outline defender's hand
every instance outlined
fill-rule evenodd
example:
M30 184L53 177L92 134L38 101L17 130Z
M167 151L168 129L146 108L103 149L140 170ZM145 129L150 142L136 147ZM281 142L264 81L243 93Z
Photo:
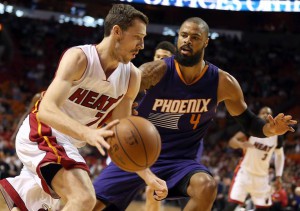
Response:
M283 113L279 113L274 119L271 115L268 115L268 122L264 128L264 133L267 135L282 135L289 131L293 132L295 131L293 127L292 129L292 125L298 124L296 120L292 120L292 116L290 115L284 115Z

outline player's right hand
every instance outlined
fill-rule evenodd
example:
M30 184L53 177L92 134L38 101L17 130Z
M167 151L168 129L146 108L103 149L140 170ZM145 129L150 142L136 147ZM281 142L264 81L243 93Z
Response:
M114 135L113 131L111 130L115 125L119 124L119 120L115 120L109 123L105 126L99 129L90 129L92 130L88 132L85 137L86 142L92 146L95 146L104 157L105 154L105 150L102 148L109 149L110 147L110 146L106 141L105 139Z

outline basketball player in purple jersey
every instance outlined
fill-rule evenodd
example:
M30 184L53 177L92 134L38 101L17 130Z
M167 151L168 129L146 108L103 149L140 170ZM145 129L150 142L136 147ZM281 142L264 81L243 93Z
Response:
M236 79L226 72L204 60L204 52L209 40L208 36L209 28L205 21L197 17L193 17L184 21L180 28L177 45L178 51L175 56L162 60L150 62L141 66L142 75L141 90L148 89L138 108L139 115L148 119L156 126L160 133L162 140L162 148L160 156L157 161L151 168L152 172L166 181L169 190L167 198L172 199L184 197L191 197L184 210L188 211L210 211L216 196L216 189L217 185L211 174L205 166L196 161L197 151L202 140L215 115L218 103L224 102L228 111L245 129L251 136L264 137L283 134L294 130L290 125L298 123L289 115L280 114L273 118L270 114L268 118L269 122L267 123L259 118L248 109L244 99L242 91ZM98 205L107 204L107 210L125 210L140 188L144 188L145 184L136 174L123 171L112 162L99 176L94 182Z
M138 94L141 77L140 71L130 62L144 46L144 39L148 22L148 18L141 12L129 5L121 4L114 4L105 19L103 40L99 44L75 46L67 50L62 57L55 76L42 99L36 103L34 108L24 121L16 137L16 149L18 156L24 165L20 175L16 177L0 180L0 204L7 204L9 209L19 209L23 211L35 211L47 208L52 210L60 197L64 204L63 211L91 211L96 203L95 191L88 173L89 168L77 149L87 144L97 147L101 154L104 154L104 148L109 149L109 145L104 139L113 135L111 128L118 123L118 119L130 116L133 101ZM165 182L154 175L150 170L146 169L137 173L151 187L157 190L157 200L167 196L167 187ZM103 123L109 123L105 126L101 127Z

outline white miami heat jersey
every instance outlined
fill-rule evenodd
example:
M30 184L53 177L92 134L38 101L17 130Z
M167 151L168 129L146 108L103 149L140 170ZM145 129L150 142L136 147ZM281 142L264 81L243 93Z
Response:
M263 138L259 138L250 136L248 141L255 146L252 148L247 148L242 161L240 165L249 172L255 175L262 176L267 176L269 173L270 160L271 160L273 153L278 143L278 136L275 136Z
M84 45L76 47L82 49L86 56L87 60L87 67L81 79L73 83L67 99L61 108L65 113L82 124L94 128L99 127L107 116L117 105L123 98L128 89L130 75L131 63L126 64L120 63L114 72L107 78L102 68L98 54L95 45ZM77 147L80 142L70 137L68 137ZM59 136L63 134L52 128L53 134Z

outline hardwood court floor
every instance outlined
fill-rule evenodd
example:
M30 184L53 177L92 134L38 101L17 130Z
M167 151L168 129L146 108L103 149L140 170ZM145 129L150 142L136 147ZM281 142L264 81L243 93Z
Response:
M127 211L144 211L145 209L144 210L145 202L143 201L133 201L126 210ZM175 206L165 205L163 204L160 210L161 211L180 211L180 208Z

